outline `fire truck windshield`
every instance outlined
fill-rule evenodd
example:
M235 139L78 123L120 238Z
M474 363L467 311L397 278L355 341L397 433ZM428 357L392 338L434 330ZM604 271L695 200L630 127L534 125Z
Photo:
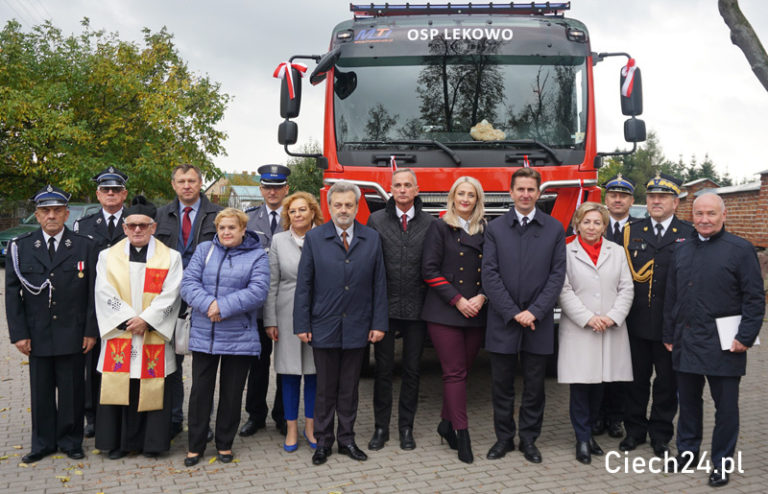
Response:
M482 150L486 162L475 166L509 166L508 160L487 157L490 149L508 153L510 145L536 141L533 149L542 152L542 146L563 156L558 159L545 158L556 164L576 151L583 151L587 124L587 81L586 58L577 56L466 55L462 56L416 56L410 57L342 58L337 62L334 74L334 112L337 147L340 153L381 147L387 143L398 144L431 141L434 154L447 163L453 163L450 154L436 150L435 141L461 154L469 167L476 161L465 153Z

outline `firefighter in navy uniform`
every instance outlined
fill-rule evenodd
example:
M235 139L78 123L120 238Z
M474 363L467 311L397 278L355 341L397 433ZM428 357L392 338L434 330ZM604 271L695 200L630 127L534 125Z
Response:
M606 181L603 185L605 189L604 202L609 211L610 221L605 233L605 238L619 245L623 245L623 229L627 223L637 220L629 215L630 208L634 202L635 183L621 174L617 174ZM607 430L610 437L621 438L625 434L622 425L624 410L625 392L626 382L609 382L604 384L604 389L602 402L592 429L593 436L601 435Z
M84 357L94 346L98 332L95 316L93 292L95 276L95 260L92 242L87 236L78 234L66 228L65 222L69 215L68 204L69 194L49 185L35 195L36 208L35 215L42 228L11 240L6 271L6 313L11 341L22 354L29 356L32 432L31 451L21 459L25 463L34 463L59 450L76 460L84 458L83 448Z
M102 250L110 247L126 237L122 227L123 221L124 203L127 197L126 182L128 178L126 174L111 165L92 178L97 185L96 196L103 209L79 219L73 225L73 231L89 236L93 240L96 256ZM86 423L83 436L90 438L95 436L95 416L98 406L101 375L96 369L100 348L100 339L97 339L94 349L85 356L85 417Z
M677 387L670 354L662 343L664 304L667 275L677 244L690 240L694 232L692 225L677 218L674 213L679 201L681 180L664 174L658 174L646 183L646 202L650 217L634 221L624 227L623 242L634 280L635 293L633 305L627 318L634 380L626 386L624 422L626 436L620 443L619 448L623 451L632 451L649 437L654 454L662 458L669 450L668 445L674 433L673 419L677 410ZM653 381L651 413L647 415L648 402L651 395L651 378L654 371L656 376Z

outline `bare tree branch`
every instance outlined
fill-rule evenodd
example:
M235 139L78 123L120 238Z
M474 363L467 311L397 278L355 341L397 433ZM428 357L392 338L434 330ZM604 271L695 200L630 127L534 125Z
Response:
M742 50L756 76L765 89L768 90L768 55L751 25L740 9L737 0L718 0L718 7L720 13L731 32L731 40L736 46Z

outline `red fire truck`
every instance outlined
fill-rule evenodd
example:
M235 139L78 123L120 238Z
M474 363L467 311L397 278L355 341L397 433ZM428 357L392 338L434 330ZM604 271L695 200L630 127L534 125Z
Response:
M354 17L337 25L332 32L330 51L324 55L297 55L279 66L276 75L282 77L281 116L286 120L279 126L278 139L290 156L316 156L319 166L325 169L321 203L327 216L326 192L331 184L341 179L354 182L364 191L357 219L364 223L371 212L383 207L389 196L393 166L415 168L425 210L436 214L445 209L447 191L458 176L471 175L480 181L484 189L488 216L504 214L512 205L509 193L511 174L521 166L535 167L542 175L541 194L538 206L567 226L578 202L601 199L596 176L604 155L631 153L645 137L645 122L634 117L642 113L641 73L627 53L592 53L588 31L582 22L562 16L571 3L549 3L462 4L350 5ZM624 124L625 139L634 144L631 150L599 154L596 145L596 121L593 66L606 57L619 56L628 59L620 74L621 112L630 117ZM308 80L314 85L326 80L323 154L303 155L288 148L297 141L298 129L295 121L301 105L302 58L317 62Z

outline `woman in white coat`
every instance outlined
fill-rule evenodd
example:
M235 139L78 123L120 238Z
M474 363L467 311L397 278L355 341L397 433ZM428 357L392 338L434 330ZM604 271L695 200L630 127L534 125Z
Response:
M559 300L562 311L559 328L558 382L570 384L570 416L576 437L576 459L582 463L591 463L591 454L602 455L603 451L590 434L601 402L603 382L628 381L633 380L629 341L625 319L632 305L634 293L633 282L624 251L620 245L604 240L602 236L609 222L609 212L599 203L587 202L578 207L571 224L576 234L567 240L567 269L565 282Z
M317 447L314 435L314 403L316 388L316 373L311 346L303 342L294 334L293 319L294 296L300 258L305 235L312 227L324 223L319 205L313 196L305 192L297 192L283 199L282 219L284 231L273 236L269 253L270 273L270 289L264 309L264 321L266 334L275 342L274 364L276 372L280 375L287 433L283 447L286 452L294 452L298 447L298 411L302 376L304 376L304 406L305 418L304 437L312 448Z

